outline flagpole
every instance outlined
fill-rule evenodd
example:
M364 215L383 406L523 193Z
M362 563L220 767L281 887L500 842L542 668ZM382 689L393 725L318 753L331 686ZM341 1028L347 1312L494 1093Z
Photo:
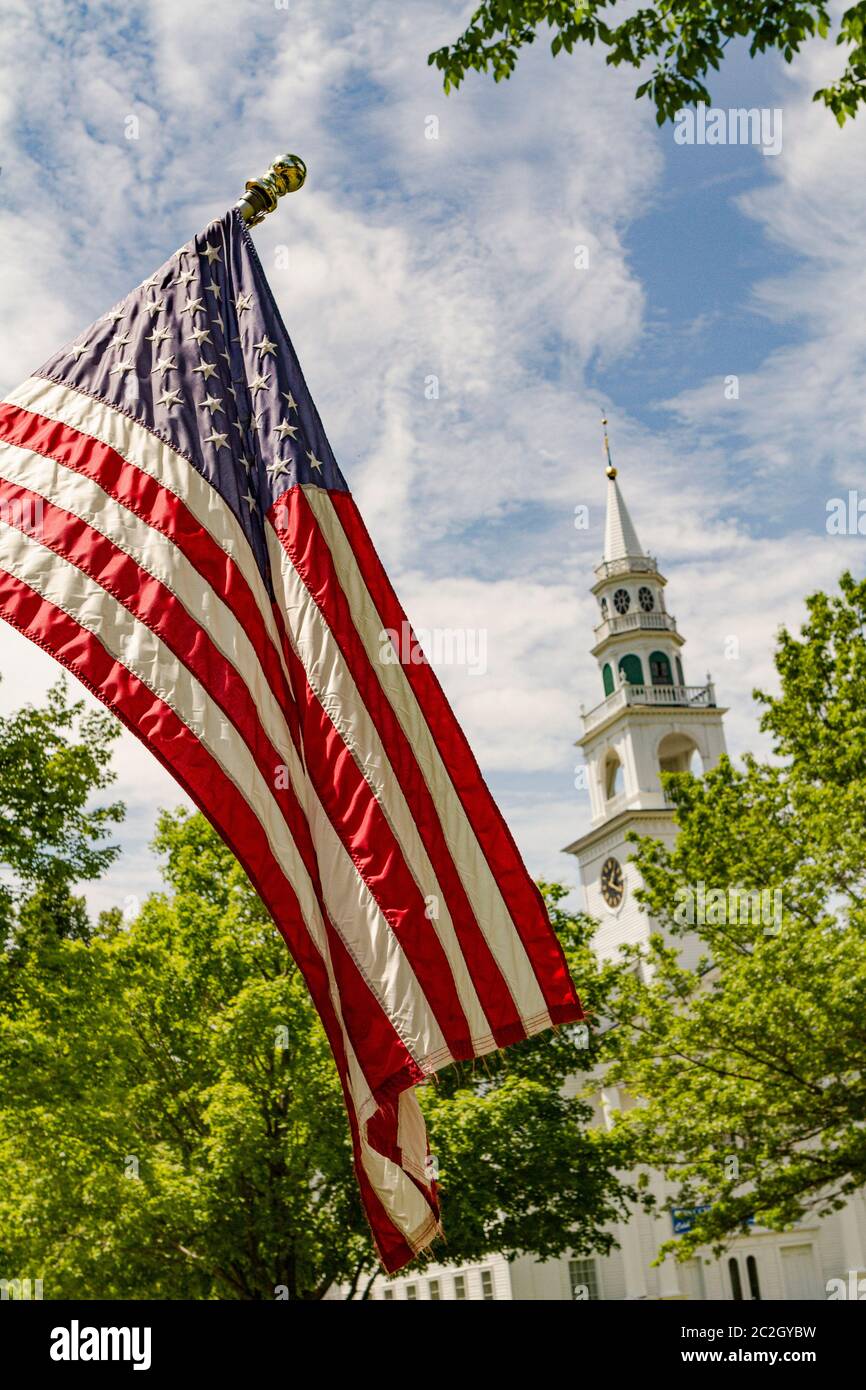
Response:
M307 172L305 162L298 156L290 153L276 157L267 172L261 178L247 181L245 194L235 204L247 226L257 226L266 215L275 209L279 198L302 187L305 181Z

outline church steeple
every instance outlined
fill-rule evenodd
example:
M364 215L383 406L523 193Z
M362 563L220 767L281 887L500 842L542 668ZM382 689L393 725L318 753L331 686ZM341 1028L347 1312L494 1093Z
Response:
M596 569L592 592L599 609L592 652L598 663L603 699L583 714L583 732L577 743L584 751L591 820L589 831L567 849L579 858L588 911L604 923L598 939L603 952L648 931L648 919L629 891L635 874L628 862L627 834L634 828L671 843L675 832L673 813L660 780L660 773L711 768L725 750L722 717L709 676L704 686L687 685L681 653L684 641L664 603L665 580L654 557L643 551L617 481L617 471L612 462L605 421L604 443L608 492L603 557Z

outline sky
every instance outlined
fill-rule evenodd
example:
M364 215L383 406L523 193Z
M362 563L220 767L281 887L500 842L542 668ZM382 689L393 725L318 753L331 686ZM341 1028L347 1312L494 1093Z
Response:
M618 478L644 548L658 557L682 635L687 682L716 681L730 753L767 752L751 690L774 688L773 645L779 625L798 626L808 592L832 588L845 567L863 573L866 537L827 534L827 501L864 491L866 287L861 228L866 202L866 114L841 130L811 94L841 69L841 50L815 41L793 65L733 48L712 88L714 108L755 107L782 112L780 153L767 156L758 145L681 144L634 93L639 74L607 68L598 49L552 59L544 38L525 52L510 82L474 75L447 98L426 54L457 36L473 6L423 0L199 0L85 4L3 0L0 24L0 398L234 201L279 151L295 151L308 163L308 184L254 231L255 241L333 447L413 625L426 629L469 629L486 659L436 668L532 873L576 885L577 864L560 850L589 827L588 795L574 786L581 709L603 698L592 646L596 607L589 590L602 548L605 488L600 419L607 412ZM160 883L149 844L158 808L182 803L180 788L127 732L115 749L116 792L128 805L117 865L86 893L93 908L131 905ZM0 713L42 698L60 668L5 624L0 629ZM588 527L574 525L578 507L588 508Z

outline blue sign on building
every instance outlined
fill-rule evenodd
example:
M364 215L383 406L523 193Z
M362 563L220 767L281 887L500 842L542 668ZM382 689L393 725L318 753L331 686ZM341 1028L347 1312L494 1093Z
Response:
M690 1207L676 1207L671 1209L671 1216L674 1235L684 1234L694 1227L697 1217L710 1209L709 1203Z

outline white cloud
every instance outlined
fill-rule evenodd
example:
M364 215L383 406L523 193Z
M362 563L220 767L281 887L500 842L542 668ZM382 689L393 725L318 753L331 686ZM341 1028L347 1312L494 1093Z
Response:
M840 71L842 51L829 44L810 44L796 65L783 73L784 146L780 157L766 161L768 177L737 200L741 209L755 225L755 233L777 247L784 273L753 286L751 310L788 329L794 341L771 352L757 368L741 375L737 402L725 401L716 379L684 393L667 404L697 432L728 431L739 438L737 462L757 471L756 491L772 504L771 490L798 480L811 490L817 469L826 479L822 494L831 496L840 484L855 483L863 473L866 426L862 384L866 370L866 284L862 254L863 164L866 151L866 123L861 117L840 130L824 106L811 101L814 91Z

